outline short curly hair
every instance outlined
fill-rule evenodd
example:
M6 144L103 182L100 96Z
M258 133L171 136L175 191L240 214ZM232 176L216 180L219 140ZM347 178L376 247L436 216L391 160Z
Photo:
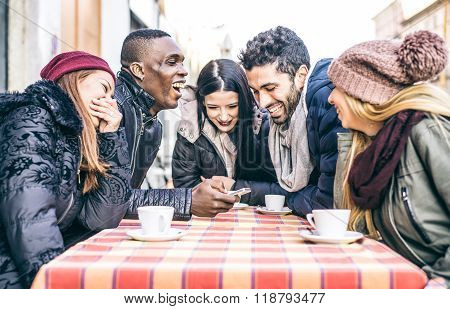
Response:
M255 66L263 66L268 64L277 63L277 71L287 73L293 78L301 65L306 65L309 70L310 66L310 59L308 51L304 43L295 32L285 27L279 26L276 28L260 33L251 40L247 42L246 49L241 51L238 57L241 63L246 70L250 70Z

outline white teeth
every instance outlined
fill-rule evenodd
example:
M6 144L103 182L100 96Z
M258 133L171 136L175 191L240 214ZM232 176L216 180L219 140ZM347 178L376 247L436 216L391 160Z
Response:
M270 111L273 113L277 112L280 108L281 107L277 107L276 109Z
M278 105L274 108L268 109L270 113L274 113L280 110L282 107L281 105Z
M182 83L176 82L178 83L173 83L173 87L176 88L183 89L185 85L186 84Z

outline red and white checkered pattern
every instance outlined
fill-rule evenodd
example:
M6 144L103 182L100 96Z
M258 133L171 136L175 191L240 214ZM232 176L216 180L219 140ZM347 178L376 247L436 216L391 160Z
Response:
M173 222L172 227L188 230L188 234L178 241L164 242L141 242L131 240L126 234L127 230L140 228L137 220L123 220L119 228L102 231L89 239L76 245L54 260L41 268L33 284L33 288L157 288L161 289L178 288L268 288L273 289L284 288L424 288L427 282L426 273L381 243L366 238L359 242L347 245L333 245L304 243L299 235L299 231L308 226L305 221L295 216L268 216L259 214L252 209L232 210L213 219L195 217L189 222Z

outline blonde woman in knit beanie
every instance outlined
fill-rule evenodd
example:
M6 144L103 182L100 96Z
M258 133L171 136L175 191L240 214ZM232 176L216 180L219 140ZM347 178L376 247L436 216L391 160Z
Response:
M448 59L448 53L444 40L437 35L427 31L420 31L409 35L403 40L382 40L365 42L350 48L332 62L328 71L329 78L336 87L329 97L329 102L335 106L344 127L352 130L350 138L342 136L338 139L340 156L338 161L336 175L341 174L341 182L336 178L335 187L337 191L335 202L337 207L352 209L349 229L363 231L374 237L380 237L392 248L425 270L430 277L441 276L445 278L448 286L450 278L450 120L450 99L447 93L428 82L444 70Z

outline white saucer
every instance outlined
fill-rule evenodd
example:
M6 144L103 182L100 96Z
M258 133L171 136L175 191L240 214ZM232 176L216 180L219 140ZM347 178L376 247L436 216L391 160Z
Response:
M291 210L287 207L283 207L282 210L279 211L275 210L270 210L266 207L258 207L256 210L261 213L263 214L270 215L285 215L291 213Z
M142 241L157 242L166 241L177 240L186 235L187 231L185 230L170 228L167 234L161 235L144 235L142 229L135 229L127 231L127 235L131 237L136 240Z
M362 238L363 234L356 232L350 231L346 231L344 236L340 237L327 237L318 235L316 231L302 230L301 232L300 230L300 235L303 239L317 243L338 244L344 244L351 243Z
M249 207L249 205L245 203L234 203L233 209L244 209L248 207Z

